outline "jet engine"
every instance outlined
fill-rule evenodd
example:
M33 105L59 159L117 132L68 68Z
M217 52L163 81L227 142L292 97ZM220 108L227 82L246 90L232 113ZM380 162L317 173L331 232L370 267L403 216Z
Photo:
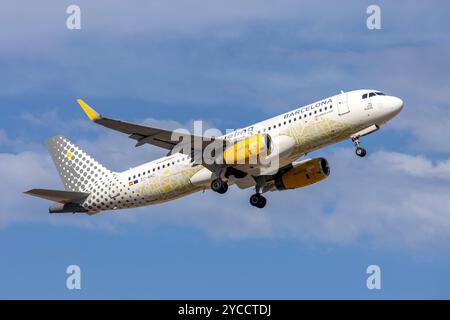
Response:
M259 164L261 159L265 159L271 152L272 140L270 136L266 134L258 134L235 142L230 145L227 145L223 152L224 163L228 165L247 164Z
M330 169L327 160L323 158L316 158L314 159L306 160L293 165L292 167L285 170L276 174L274 178L274 183L276 190L282 191L281 190L301 188L315 183L320 181L328 177L330 173Z

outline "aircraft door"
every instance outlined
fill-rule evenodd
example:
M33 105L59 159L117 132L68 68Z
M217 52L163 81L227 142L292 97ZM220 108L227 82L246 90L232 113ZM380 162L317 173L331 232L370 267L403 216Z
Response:
M349 106L348 103L348 95L347 93L343 93L337 96L337 101L338 113L339 115L343 115L350 112Z

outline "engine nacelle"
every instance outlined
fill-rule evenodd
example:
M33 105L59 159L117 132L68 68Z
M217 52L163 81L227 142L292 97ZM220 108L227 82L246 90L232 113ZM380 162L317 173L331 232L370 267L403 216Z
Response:
M323 158L314 158L316 159L307 160L299 163L295 165L291 168L286 171L279 173L275 176L274 182L276 190L281 190L301 188L315 183L320 181L328 177L330 173L330 169L327 160Z
M224 151L223 154L224 163L228 165L245 164L256 164L260 163L260 160L265 158L270 154L271 150L272 141L270 136L266 134L259 134L234 142L231 146L227 146Z

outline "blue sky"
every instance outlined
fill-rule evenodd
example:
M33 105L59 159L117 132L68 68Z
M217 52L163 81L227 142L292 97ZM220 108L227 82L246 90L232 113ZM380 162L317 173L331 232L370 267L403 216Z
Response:
M366 27L368 1L280 1L265 3L258 1L189 1L77 1L82 13L82 30L68 30L65 25L69 1L29 3L21 0L2 3L0 37L0 107L0 171L2 200L0 204L0 298L340 298L450 298L450 197L450 143L450 106L448 101L450 65L449 4L438 1L380 1L382 30L370 31ZM366 159L356 159L349 141L313 153L328 158L333 173L327 180L305 189L268 194L269 205L261 212L247 205L251 190L230 190L225 196L202 192L167 204L88 217L83 215L48 216L47 202L22 196L21 192L33 187L63 188L42 142L51 135L64 134L112 170L122 170L165 154L151 145L136 149L128 138L89 123L74 102L79 96L107 116L172 128L188 126L197 119L222 130L241 127L345 90L375 88L400 97L406 102L402 113L379 132L362 140L369 153ZM78 264L82 271L82 291L70 291L65 288L67 265ZM382 267L382 290L366 289L366 267L373 264Z

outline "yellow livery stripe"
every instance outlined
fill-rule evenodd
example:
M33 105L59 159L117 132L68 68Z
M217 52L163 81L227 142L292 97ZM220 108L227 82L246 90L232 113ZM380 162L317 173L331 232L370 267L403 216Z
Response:
M81 99L77 99L77 101L80 106L89 118L90 120L94 121L100 118L101 116L93 109L88 105Z

